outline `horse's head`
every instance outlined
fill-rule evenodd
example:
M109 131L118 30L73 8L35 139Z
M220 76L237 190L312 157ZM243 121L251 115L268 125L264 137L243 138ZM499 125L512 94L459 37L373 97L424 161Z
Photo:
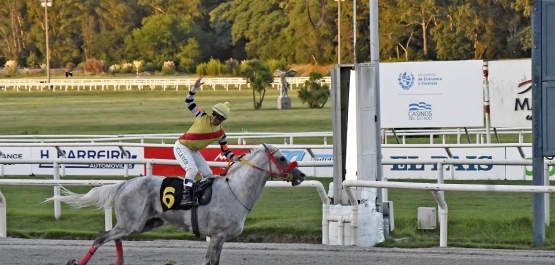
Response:
M270 165L270 169L272 164L277 167L277 172L270 172L273 173L284 179L284 181L291 182L293 186L297 186L303 182L305 178L305 174L300 170L298 169L298 165L296 161L290 162L279 150L279 149L270 145L262 144L264 146L266 154L268 155Z

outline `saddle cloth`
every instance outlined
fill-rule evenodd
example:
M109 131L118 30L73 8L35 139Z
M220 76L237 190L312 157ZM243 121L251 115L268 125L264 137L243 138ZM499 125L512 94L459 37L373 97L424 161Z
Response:
M185 207L179 206L183 195L183 179L179 178L171 177L166 177L163 181L160 190L160 201L164 212L170 210L189 210L192 206ZM196 181L193 185L193 199L199 202L200 205L204 205L209 203L211 198L212 190L212 184L215 178L210 178L204 181Z

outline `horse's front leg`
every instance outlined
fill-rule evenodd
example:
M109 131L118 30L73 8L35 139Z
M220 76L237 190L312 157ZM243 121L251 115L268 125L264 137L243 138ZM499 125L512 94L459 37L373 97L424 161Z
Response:
M220 255L226 238L225 234L218 234L210 236L210 242L207 250L205 259L203 263L203 265L219 265Z

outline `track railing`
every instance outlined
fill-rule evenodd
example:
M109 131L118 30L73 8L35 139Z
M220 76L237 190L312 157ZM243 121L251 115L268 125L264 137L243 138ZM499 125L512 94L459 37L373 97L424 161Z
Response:
M13 186L54 186L54 188L62 186L84 186L95 187L125 182L122 180L33 180L11 179L0 179L0 185ZM329 208L329 200L326 192L321 182L313 180L306 180L295 188L316 188L317 192L318 192L323 204L323 209ZM6 212L7 204L5 198L0 191L0 237L7 237L7 223ZM104 208L105 212L105 231L109 230L113 227L112 212L112 207ZM292 188L290 183L274 181L268 181L265 186L267 188Z
M0 179L0 186L53 186L54 190L54 197L60 196L60 186L99 186L120 183L124 180L60 180L60 164L103 163L112 163L115 161L110 159L102 160L83 160L77 161L70 159L31 159L27 160L7 159L0 159L0 164L6 163L33 164L53 164L53 180L19 179ZM147 175L152 175L152 164L180 165L177 160L152 159L145 159L141 160L129 159L118 159L116 163L123 164L146 164L147 171ZM323 204L323 209L329 208L329 201L325 190L322 184L318 181L305 181L297 187L313 187L317 189ZM6 201L0 190L0 237L6 237L7 226L6 217ZM105 226L107 231L112 228L112 208L105 208ZM332 162L298 162L299 166L329 166ZM55 219L61 218L61 201L54 199L54 213ZM278 182L267 182L266 187L276 188L283 187L290 187L290 183ZM226 162L208 162L208 166L224 167L229 164Z
M166 90L170 89L175 90L186 90L191 88L195 83L198 78L160 79L149 78L115 79L88 79L67 78L63 79L51 79L47 85L44 80L38 79L4 79L0 80L0 90L7 91L11 89L15 91L46 91L50 90L54 91L83 90L102 90L131 90L135 89L142 90L148 89L152 90L159 89ZM220 86L225 90L232 88L239 90L251 87L245 78L237 77L206 77L203 79L204 83L200 90L208 88L215 90ZM286 77L287 82L291 85L290 88L302 86L310 77ZM272 88L280 89L281 85L280 78L276 77L271 84ZM320 79L320 83L329 85L332 79L328 76Z
M467 184L412 183L400 182L368 181L352 180L346 180L342 183L351 202L352 209L351 222L352 235L356 235L357 227L357 200L351 187L391 188L427 190L431 191L438 204L439 208L440 234L440 247L447 247L447 230L448 208L443 195L443 191L459 191L482 192L517 192L540 193L555 193L555 186L540 186L508 185L489 185ZM356 236L351 236L351 245L356 245Z

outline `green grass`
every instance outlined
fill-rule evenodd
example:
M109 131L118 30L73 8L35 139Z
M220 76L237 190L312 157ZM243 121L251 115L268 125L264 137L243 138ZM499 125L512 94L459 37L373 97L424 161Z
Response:
M187 91L134 90L130 91L88 91L0 92L0 135L41 134L123 134L179 133L188 129L194 119L183 103ZM445 196L449 209L448 245L469 247L532 248L532 196L527 193L446 192ZM314 189L265 189L261 198L247 219L244 232L236 241L259 242L297 242L320 243L322 210L320 198ZM104 212L93 209L72 210L63 204L61 220L54 220L52 204L40 204L45 198L53 196L52 187L18 186L0 187L7 201L8 235L13 237L64 238L94 239L98 231L104 230ZM289 132L332 131L330 102L324 109L310 109L298 100L296 90L288 93L292 98L292 110L277 110L278 90L269 89L262 110L252 110L252 90L236 91L213 90L198 91L197 104L206 109L219 102L230 101L231 117L224 125L227 132ZM389 199L394 201L395 229L391 234L394 238L409 238L409 242L404 243L388 240L379 246L408 247L439 246L439 228L432 231L417 230L417 207L438 207L430 192L414 190L389 189ZM194 239L194 235L180 231L166 224L158 230L140 235L128 236L130 240L161 238L166 239ZM551 222L551 226L546 227L546 238L543 249L555 249L555 222ZM530 184L524 181L468 181L464 183L489 184ZM429 137L407 138L408 143L429 143ZM298 138L294 142L321 144L322 138L308 139ZM518 136L501 135L501 142L516 142ZM328 189L331 178L316 178ZM73 192L87 192L87 187L70 187ZM27 176L6 176L6 178L31 178ZM72 179L94 179L95 177L72 177ZM457 142L454 136L447 139L449 143ZM274 143L282 143L284 139L273 139ZM49 176L36 176L32 178L52 178ZM248 143L257 142L261 139L251 139Z
M531 195L526 193L449 192L445 192L445 198L449 209L448 224L448 245L462 247L515 248L529 249L533 248L532 203ZM322 203L315 189L298 188L296 189L265 189L260 199L248 217L242 235L233 241L248 242L288 242L321 243ZM7 202L8 235L14 237L59 239L64 238L94 239L97 233L104 229L104 211L91 208L75 210L62 204L62 217L58 220L54 220L52 203L40 204L46 198L52 196L54 190L50 187L20 186L1 187ZM389 189L389 198L394 202L395 230L390 234L394 238L409 238L409 242L397 242L391 239L379 245L385 247L430 247L439 245L439 225L434 231L417 230L417 207L438 207L431 193L426 191L401 189ZM165 239L184 239L195 240L194 235L178 230L168 224L156 230L144 234L127 236L126 240ZM546 227L546 240L541 249L555 249L555 222L551 221L551 226ZM474 184L503 184L528 185L527 181L465 181ZM308 178L321 181L327 189L332 178ZM86 187L70 187L71 191L83 193L91 189ZM71 179L99 179L107 177L84 177L72 176ZM26 176L9 178L27 179L31 177ZM553 207L550 215L555 214ZM551 205L555 203L552 196ZM446 183L462 183L452 181Z
M11 92L0 92L0 134L8 135L33 134L137 134L160 133L178 133L187 130L194 120L194 116L189 112L184 103L187 91L134 90L130 91L101 91ZM278 91L271 89L267 92L262 109L253 111L252 91L246 90L238 91L206 90L197 92L196 101L199 106L209 111L215 103L229 101L231 112L230 119L224 123L225 132L291 132L332 131L331 111L328 103L324 109L310 109L299 101L296 95L292 95L292 109L277 110Z
M473 247L504 248L532 248L533 238L533 227L532 222L533 218L532 195L528 193L466 192L445 192L445 200L448 206L448 246ZM381 245L385 246L408 247L439 246L439 221L436 229L432 231L417 230L417 207L437 207L437 203L429 191L402 189L389 189L389 199L394 202L395 229L391 235L395 238L402 238L407 237L411 241L404 243L400 243L389 240ZM445 181L449 183L489 184L508 185L530 185L530 181L484 180L485 181ZM551 219L550 226L546 226L546 238L543 249L555 249L555 221ZM549 204L554 205L555 199L552 195ZM551 206L551 216L555 215L555 210Z

